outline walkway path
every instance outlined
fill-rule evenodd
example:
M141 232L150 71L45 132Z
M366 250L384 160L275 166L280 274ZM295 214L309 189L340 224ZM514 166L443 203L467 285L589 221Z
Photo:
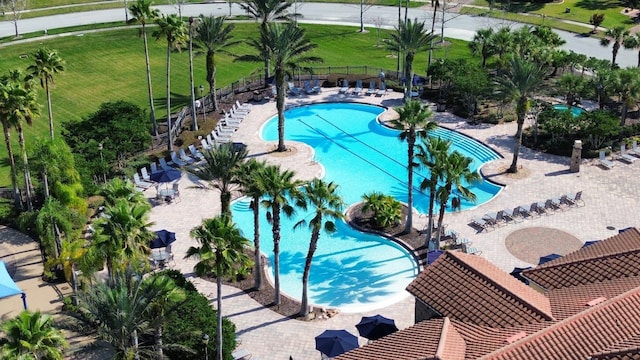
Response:
M47 29L112 22L124 21L125 14L123 8L100 10L48 16L30 19L19 20L18 26L21 33L26 33L43 31ZM303 16L301 22L338 24L354 26L360 26L360 15L359 6L348 4L318 3L306 2L298 6L298 10ZM471 40L476 30L481 28L505 26L517 27L522 25L504 20L447 13L444 32L446 37L467 40ZM600 46L598 39L586 37L578 34L555 30L567 43L561 48L601 59L611 60L611 49ZM227 3L211 3L209 4L189 4L182 7L182 16L197 16L201 14L212 14L218 16L229 15L229 8ZM374 29L373 19L380 18L387 20L385 28L391 28L398 13L395 7L374 6L365 12L365 18L366 28ZM636 52L628 49L620 49L617 62L622 67L636 66ZM409 8L409 17L431 22L431 7ZM10 36L14 34L13 23L3 20L0 24L0 37ZM155 7L163 13L178 13L175 6L166 5ZM244 13L237 3L233 3L231 10L232 15L240 15Z
M640 226L637 216L640 206L634 196L634 190L640 186L640 177L636 176L640 166L640 160L630 166L617 161L614 170L604 170L585 160L579 173L568 173L568 159L534 152L525 148L521 156L522 178L511 178L498 174L500 168L509 164L511 158L512 136L515 132L515 123L500 125L469 125L464 120L447 113L436 113L435 117L442 125L480 139L506 157L484 167L490 178L507 184L501 194L491 201L473 209L454 214L447 214L445 221L482 252L482 256L506 271L510 271L514 266L522 267L531 265L510 254L505 245L505 239L512 232L530 227L549 227L567 232L582 242L609 237L617 233L617 229L629 226ZM244 347L261 359L313 359L320 355L314 348L314 337L326 329L345 329L356 333L355 325L362 316L378 313L395 319L401 329L413 324L413 300L408 297L396 304L366 313L348 314L342 313L332 319L304 322L285 318L264 308L236 288L224 286L223 314L236 323L238 334ZM199 224L203 218L211 217L220 212L218 193L213 190L204 190L198 180L185 174L180 182L182 202L155 207L151 213L156 229L166 228L176 232L178 240L173 247L177 259L181 259L187 248L195 243L188 235L190 229ZM310 147L295 142L296 152L288 156L268 154L275 144L263 142L260 138L260 126L276 113L275 102L254 105L252 110L233 139L246 143L252 156L296 170L301 179L310 179L323 173L321 165L312 161L313 155ZM583 189L586 206L501 227L493 231L479 233L467 224L469 218L479 216L485 213L545 199ZM287 99L287 106L322 101L357 101L394 106L400 105L400 93L390 93L384 97L361 97L339 94L335 89L325 89L321 95ZM193 278L199 290L214 301L215 283ZM174 266L186 274L192 273L194 261L178 260ZM553 239L541 239L539 244L553 250ZM426 226L426 217L417 217L416 227Z

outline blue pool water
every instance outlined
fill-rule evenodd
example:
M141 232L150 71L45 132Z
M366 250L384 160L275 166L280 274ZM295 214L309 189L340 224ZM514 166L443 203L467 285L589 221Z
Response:
M571 109L572 115L575 117L579 116L581 114L586 111L584 109L577 106L572 106ZM563 111L567 111L568 109L567 105L561 104L556 104L552 106L554 109Z
M347 103L333 103L305 106L286 111L285 139L303 142L314 148L315 158L325 169L324 179L339 184L340 193L348 207L361 200L362 195L375 190L391 195L401 201L406 201L406 143L397 140L398 133L379 124L376 117L385 110L377 106ZM309 284L310 303L322 306L339 308L345 312L365 311L385 306L408 296L404 289L417 274L418 269L414 259L404 248L385 238L359 232L340 222L336 233L330 235L322 232L313 261ZM300 299L302 289L301 280L310 234L308 228L292 230L295 223L304 218L310 220L311 212L296 214L282 223L281 256L281 287L283 292ZM499 158L498 154L480 143L459 133L440 128L431 134L452 140L453 148L473 158L473 170L477 169L484 163ZM248 200L243 198L233 204L234 220L249 239L253 237L253 220ZM463 209L488 201L500 191L501 187L486 181L470 186L478 198L476 203L462 202ZM262 211L261 231L262 249L273 264L273 244L270 225L266 221L265 211ZM263 127L263 139L270 141L277 140L277 116ZM424 214L428 208L428 196L414 190L414 207ZM415 184L419 184L428 172L416 169Z

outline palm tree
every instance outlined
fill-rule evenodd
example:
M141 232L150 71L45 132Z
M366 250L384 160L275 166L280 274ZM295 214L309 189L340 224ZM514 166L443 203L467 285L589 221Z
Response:
M443 180L444 172L443 168L451 145L451 141L443 139L439 137L422 138L422 144L418 145L418 154L416 155L421 165L430 170L430 177L424 178L420 186L421 190L429 189L429 198L428 219L426 243L427 247L431 244L432 234L434 226L434 210L436 199L436 193L439 183ZM434 246L429 248L433 250L437 250Z
M216 70L215 53L221 53L230 54L226 49L241 42L232 39L231 33L235 27L235 24L228 24L225 26L225 16L217 17L200 15L200 21L197 27L197 34L195 40L196 44L201 48L206 50L206 67L207 73L206 78L209 85L213 103L214 110L218 109L216 93Z
M277 152L287 151L284 141L284 107L286 90L285 85L285 80L286 70L299 68L299 63L312 62L322 62L322 58L303 55L317 47L317 45L311 43L305 38L306 30L298 27L292 23L282 24L275 23L261 29L260 40L250 40L249 44L263 54L265 48L266 48L275 68L276 104L278 115L278 143ZM245 55L237 58L238 61L259 61L262 57L254 55Z
M151 305L150 318L150 322L155 323L155 343L158 359L164 359L163 342L163 330L167 314L172 311L175 307L186 299L186 295L184 290L176 285L170 276L154 274L155 279L147 285L156 288L152 290L160 292L157 296L153 298Z
M629 31L623 26L618 26L611 28L607 29L603 36L606 36L599 41L601 45L606 47L613 43L612 50L612 59L611 64L612 68L616 68L616 60L618 52L621 47L626 40L631 36Z
M490 43L490 39L493 34L493 28L484 28L476 31L472 41L469 44L472 54L476 55L480 55L482 59L482 68L486 67L486 62L488 58L492 55Z
M240 184L242 193L251 198L251 202L250 206L253 212L254 230L254 289L259 290L262 288L262 258L260 250L260 200L265 193L265 190L260 181L261 177L260 173L263 172L266 166L266 161L259 162L253 158L243 164L238 171L239 175L238 182Z
M183 21L174 14L169 15L164 15L156 19L156 22L159 28L154 33L155 39L165 38L167 42L167 68L166 72L167 84L167 118L168 150L172 151L173 139L171 117L171 84L170 80L171 76L171 52L174 50L179 50L183 46L186 39L186 27Z
M4 359L38 359L61 360L64 358L62 350L68 346L61 331L54 327L53 316L42 314L38 311L34 313L25 310L19 314L16 318L8 320L2 324L2 330L6 336L0 340L0 357Z
M556 85L558 86L559 90L565 93L565 100L568 108L570 109L573 105L578 95L582 92L584 87L587 81L582 77L570 73L568 74L564 74L561 78L556 81Z
M403 53L405 57L404 62L404 77L407 90L405 93L405 100L409 100L412 90L413 68L413 61L417 52L429 49L433 40L437 36L432 33L427 33L425 29L425 23L417 20L406 19L395 28L395 32L391 33L390 38L387 43L387 49L396 52Z
M143 38L144 46L147 79L148 91L148 97L150 109L150 115L152 123L154 136L158 136L158 127L155 115L155 108L152 89L151 72L149 57L148 45L146 28L147 22L154 22L160 15L159 10L151 8L153 1L151 0L137 0L129 6L129 11L132 16L127 23L132 24L141 24L141 28L140 33Z
M625 125L629 107L630 107L637 103L640 98L640 68L627 68L625 69L619 69L614 71L612 79L612 90L616 92L619 96L621 104L621 126Z
M496 79L498 90L504 98L512 101L516 101L517 128L513 159L508 172L513 173L517 173L517 163L522 140L522 133L525 116L529 108L530 104L529 99L534 91L540 86L545 74L545 70L540 66L532 62L522 59L518 57L514 57L511 61L511 66L508 72L503 76Z
M106 261L108 272L111 279L128 267L143 269L148 263L145 255L149 253L148 242L153 239L153 234L148 229L153 224L148 221L150 207L147 203L143 205L131 203L124 199L120 199L113 205L104 207L106 216L96 221L96 232L89 251Z
M444 184L439 187L436 196L440 205L436 241L436 249L440 249L440 242L442 231L442 227L445 210L451 193L453 189L457 190L461 198L470 201L475 201L476 197L474 193L465 186L465 184L471 184L480 180L481 178L479 174L471 170L470 165L474 162L472 158L465 156L457 151L453 151L444 158L443 171L443 176Z
M157 299L167 296L171 286L164 285L173 281L165 276L152 276L141 280L142 274L128 273L105 282L98 283L81 292L79 298L81 307L93 327L97 325L97 332L99 337L111 345L116 350L115 359L128 359L139 358L142 354L146 358L153 358L155 354L149 349L141 349L138 342L139 335L146 334L151 334L154 326L163 321L165 317L158 317L154 312L157 308Z
M47 256L55 259L60 257L60 253L62 248L63 237L70 239L73 234L73 223L74 214L69 207L62 205L57 199L50 197L45 202L38 212L35 221L36 231L42 243L44 252Z
M332 182L327 183L320 179L314 178L313 180L302 187L299 205L306 209L308 206L312 206L314 214L312 219L307 223L311 231L311 235L308 252L306 257L302 280L302 296L301 301L300 316L306 317L309 313L308 300L308 280L312 261L320 235L320 231L324 229L328 233L332 233L336 231L335 221L343 218L342 208L344 205L342 198L338 193L338 185ZM294 225L294 229L307 224L306 220L303 219Z
M205 163L194 167L189 171L201 179L208 181L217 189L220 191L221 211L231 218L231 198L234 187L239 181L238 170L242 164L248 153L246 148L235 147L233 144L221 144L220 146L209 149L203 152Z
M137 190L132 182L118 178L112 179L99 189L99 193L104 199L104 204L110 206L115 205L118 201L123 199L132 204L144 205L148 204L148 200L143 193Z
M274 246L274 286L275 290L274 299L274 304L279 305L281 300L280 297L279 250L281 235L281 213L288 217L293 215L294 209L290 202L290 197L294 197L297 192L297 187L303 183L294 179L295 173L289 170L282 170L278 165L268 165L263 172L260 173L260 181L265 191L265 198L261 203L263 207L267 208L267 218L272 226L272 230Z
M637 67L640 67L640 33L637 33L637 32L633 35L631 35L627 37L624 41L623 46L628 49L638 49L638 62Z
M261 32L267 32L269 23L275 21L288 21L292 18L288 11L288 10L294 3L280 0L244 0L240 5L242 9L248 13L250 17L254 18L260 22L260 28ZM270 76L270 61L271 59L268 46L265 42L262 47L258 49L260 51L262 62L264 60L265 84Z
M54 126L51 100L50 85L54 85L54 75L64 71L65 70L64 61L55 50L51 50L43 47L35 51L32 55L35 63L29 66L27 70L29 73L28 78L40 79L40 84L45 90L47 98L48 116L49 120L50 136L53 141L54 137Z
M77 294L78 288L78 281L76 271L76 266L82 261L87 250L85 246L85 239L79 238L81 239L67 240L63 240L61 243L61 247L59 255L57 258L52 258L47 261L45 269L49 269L56 266L60 266L64 272L65 280L72 284L74 295Z
M500 74L505 64L509 59L508 55L513 49L514 37L509 27L501 27L490 36L489 41L489 45L492 55L497 55L497 66L498 74Z
M409 100L403 107L397 109L400 118L392 121L393 126L401 131L398 136L400 141L406 141L408 145L407 154L407 201L408 213L404 232L408 234L412 231L413 227L412 221L413 219L413 176L415 164L414 155L416 140L427 136L428 132L434 130L437 126L437 122L427 120L431 117L432 113L418 101Z
M191 230L191 236L197 240L201 246L197 247L190 247L187 251L185 258L195 258L199 260L193 268L198 276L212 275L216 277L217 287L217 348L218 354L217 359L223 359L222 324L222 277L234 277L240 274L244 274L253 265L250 259L242 250L251 243L242 236L240 231L231 221L229 217L224 214L218 217L204 220L201 225Z
M16 207L22 208L22 201L20 192L18 186L18 178L15 160L10 138L10 131L12 127L19 128L19 139L24 166L25 184L27 188L27 202L29 207L31 206L30 195L31 185L26 152L21 122L25 121L30 124L32 120L38 113L35 90L25 87L17 77L19 73L18 71L13 71L7 76L0 77L0 120L2 123L7 150L10 164L12 185L14 194L14 202Z

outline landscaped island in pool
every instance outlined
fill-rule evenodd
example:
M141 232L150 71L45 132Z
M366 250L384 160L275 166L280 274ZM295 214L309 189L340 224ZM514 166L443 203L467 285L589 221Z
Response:
M324 180L338 183L341 195L348 206L360 201L365 192L380 191L404 202L407 196L406 181L406 162L407 144L398 140L398 132L380 124L376 119L385 109L378 106L349 103L327 103L299 107L286 111L285 136L287 140L303 142L315 149L315 158L325 169ZM336 233L321 235L312 266L309 284L310 303L327 307L336 307L346 312L359 312L386 306L408 296L404 288L417 274L418 268L414 258L402 247L383 237L360 232L341 222ZM293 230L293 225L301 219L310 219L311 213L299 213L282 222L281 257L281 287L283 292L298 299L301 295L301 278L309 241L309 229ZM472 169L477 170L486 162L499 158L498 154L481 143L454 131L439 128L430 134L453 140L452 148L473 158ZM233 219L250 239L253 233L253 217L246 198L233 204ZM502 188L486 180L470 187L477 197L476 203L462 202L462 210L490 200ZM270 227L263 209L261 225L262 250L273 263L273 245ZM277 116L265 124L262 134L266 141L277 141ZM428 207L428 195L414 190L414 207L425 214ZM416 186L429 174L426 170L417 169L414 179Z

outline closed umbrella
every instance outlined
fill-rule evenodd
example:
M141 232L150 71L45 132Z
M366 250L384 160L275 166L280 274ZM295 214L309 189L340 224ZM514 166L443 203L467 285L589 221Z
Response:
M161 248L165 248L169 245L176 241L175 233L164 229L162 230L156 231L156 236L149 245L151 249Z
M530 283L528 279L523 276L521 274L523 271L531 269L533 267L525 267L523 268L515 267L513 271L509 274L524 283L528 285Z
M328 357L334 357L356 348L358 348L358 340L356 336L345 330L327 330L315 337L316 349Z
M155 182L160 183L165 183L172 182L176 180L181 178L182 174L180 171L174 169L164 170L164 169L150 175L150 179Z
M394 320L378 315L374 316L366 317L362 317L361 321L356 325L356 329L357 328L360 335L370 340L376 340L395 332L398 331Z
M541 265L548 262L562 257L562 255L557 254L553 253L545 256L540 257L539 261L539 265Z
M591 241L587 241L583 244L582 248L584 248L595 244L601 241L599 240L593 240Z

